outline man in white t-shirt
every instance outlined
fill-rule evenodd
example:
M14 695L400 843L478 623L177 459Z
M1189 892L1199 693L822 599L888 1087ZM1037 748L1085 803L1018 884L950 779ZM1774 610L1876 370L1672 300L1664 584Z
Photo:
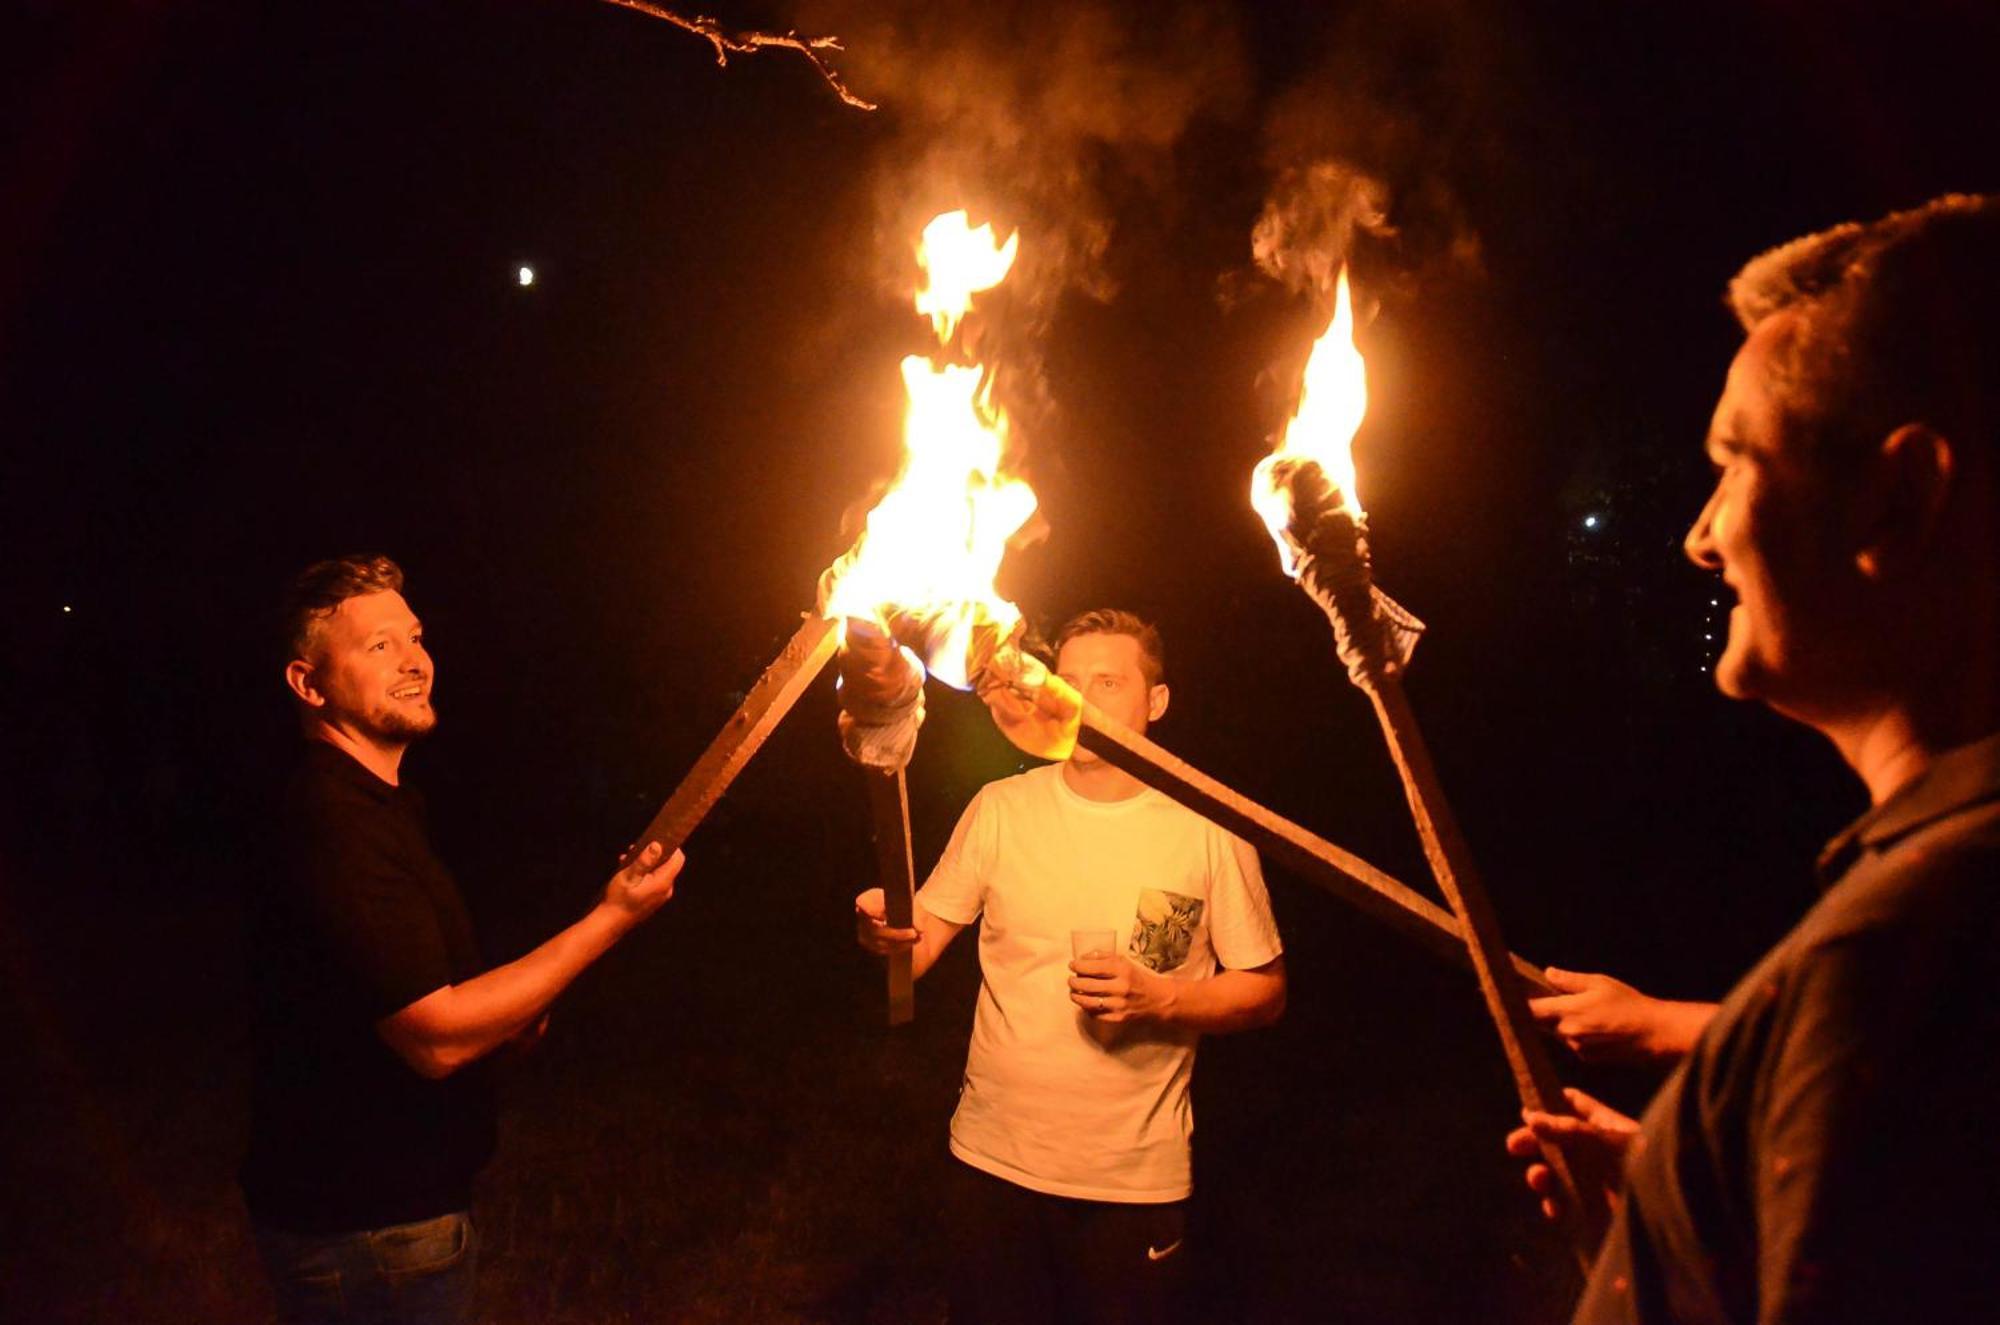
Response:
M1246 843L1081 748L1068 761L990 783L972 800L917 900L914 929L886 928L879 888L856 898L858 939L873 953L910 948L920 977L961 930L980 918L981 987L960 1100L951 1124L950 1220L956 1246L952 1321L1171 1320L1186 1311L1185 1202L1191 1191L1189 1083L1199 1036L1269 1025L1284 1009L1286 984L1280 944L1255 853ZM1057 635L1057 672L1103 710L1141 733L1168 708L1159 633L1130 612L1094 611L1071 620ZM1073 957L1073 933L1111 931L1113 952Z

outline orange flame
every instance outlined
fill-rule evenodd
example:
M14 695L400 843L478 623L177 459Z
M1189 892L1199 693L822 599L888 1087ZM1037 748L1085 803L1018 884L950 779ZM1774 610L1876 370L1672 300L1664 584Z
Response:
M1008 434L1007 415L993 403L991 371L910 356L900 365L907 399L902 470L871 512L856 547L828 573L821 610L828 617L865 619L894 634L895 619L921 621L923 661L937 677L959 688L970 687L969 651L976 631L984 625L1007 635L1021 619L1019 609L999 595L993 583L1010 539L1036 511L1037 499L1027 483L1003 470ZM963 211L940 215L927 226L917 254L929 284L917 297L918 311L929 313L942 344L970 307L972 295L1003 279L1016 251L1017 234L996 245L990 224L972 230Z
M998 286L1011 268L1018 250L1018 231L997 244L991 223L972 228L966 210L940 214L925 227L916 254L927 281L915 294L915 310L930 317L941 346L949 343L959 320L968 312L973 294Z
M1355 322L1347 273L1343 266L1337 280L1335 311L1330 325L1314 345L1306 367L1298 406L1277 448L1255 467L1250 499L1278 545L1287 575L1297 576L1297 567L1283 534L1292 516L1291 491L1286 477L1300 462L1315 461L1355 514L1361 514L1351 443L1368 409L1365 363L1355 343Z

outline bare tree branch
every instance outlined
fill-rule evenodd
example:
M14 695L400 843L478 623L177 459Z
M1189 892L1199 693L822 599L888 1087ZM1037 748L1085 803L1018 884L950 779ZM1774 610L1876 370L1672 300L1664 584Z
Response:
M833 36L800 37L796 32L774 33L760 31L730 32L716 18L698 15L689 17L643 0L603 0L608 3L661 19L707 40L715 50L718 66L727 67L729 54L753 54L763 49L774 47L796 50L811 64L827 84L844 103L865 111L877 110L877 104L861 98L848 89L837 72L823 57L821 52L843 50L840 38Z

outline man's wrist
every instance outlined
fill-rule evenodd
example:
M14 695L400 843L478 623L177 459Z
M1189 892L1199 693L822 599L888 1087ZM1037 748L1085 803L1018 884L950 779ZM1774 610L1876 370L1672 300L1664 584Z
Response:
M1714 1015L1715 1005L1699 1002L1682 1001L1673 1003L1673 1026L1671 1043L1663 1046L1665 1056L1678 1057L1689 1053Z
M608 896L598 902L580 923L593 931L600 932L611 942L615 942L638 925L640 917L629 909Z

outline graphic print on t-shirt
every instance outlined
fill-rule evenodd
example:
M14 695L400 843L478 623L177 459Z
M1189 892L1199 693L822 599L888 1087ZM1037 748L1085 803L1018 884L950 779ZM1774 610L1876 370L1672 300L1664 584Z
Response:
M1170 971L1187 961L1205 906L1204 900L1164 890L1141 889L1133 933L1128 950L1130 958L1156 972Z

